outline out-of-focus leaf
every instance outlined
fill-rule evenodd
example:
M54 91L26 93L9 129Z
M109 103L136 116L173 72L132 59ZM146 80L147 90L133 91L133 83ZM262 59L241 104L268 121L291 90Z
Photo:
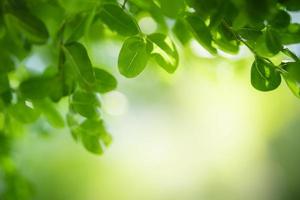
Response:
M78 127L74 129L74 131L78 137L80 137L81 140L85 148L89 151L96 154L102 154L103 152L103 147L105 146L109 146L112 140L112 139L110 135L106 130L104 126L103 121L98 119L90 119L86 120L82 123Z
M0 72L1 74L10 72L14 70L15 69L15 65L12 59L8 53L4 52L1 52L0 50Z
M99 100L95 94L91 92L81 91L76 91L73 95L70 103L71 107L74 111L87 118L94 118L98 116L99 115L99 111L98 110L100 106L101 105Z
M42 100L35 101L33 102L35 107L37 107L42 113L53 127L60 128L64 127L64 120L60 113L58 111L55 107L55 106L50 100L46 99Z
M186 25L182 20L178 19L177 19L173 28L172 29L173 32L181 43L184 45L188 43L192 36L191 35L188 31L185 30L187 30L187 26Z
M289 25L291 21L291 17L290 16L287 12L283 10L279 10L269 21L269 24L274 28L281 29L285 28Z
M292 92L296 97L300 98L300 63L298 62L290 62L292 63L287 63L285 69L287 72L288 73L283 73L283 76L288 86Z
M178 66L179 59L177 50L175 45L170 39L170 38L165 35L159 33L155 33L150 35L149 34L148 38L154 45L153 52L152 50L152 55L158 64L169 73L174 73L176 70Z
M167 16L171 18L176 18L183 9L184 11L184 0L159 0L160 6L163 13Z
M5 74L0 74L0 94L2 94L8 91L9 90L10 90L9 80L7 75Z
M96 68L94 68L95 75L96 79L95 88L94 87L95 91L96 91L100 93L105 93L114 90L117 86L117 80L109 73L102 69Z
M152 44L147 43L146 40L138 36L134 36L127 39L124 43L121 49L118 60L118 67L121 74L128 78L132 78L138 76L145 68L148 62L152 48Z
M279 37L278 38L277 32L270 28L269 27L266 31L266 45L268 49L269 49L271 53L276 54L282 50L283 48L282 44Z
M37 120L40 114L40 112L36 109L33 107L28 106L24 101L19 101L19 102L15 104L10 106L8 109L9 114L19 121L23 123L31 123Z
M100 18L112 31L116 31L119 34L125 36L130 36L135 35L139 33L139 28L134 18L123 9L119 6L116 4L108 3L104 3L106 4L103 4L101 9L99 13Z
M209 29L200 17L195 14L190 14L192 15L189 15L185 18L194 36L199 43L213 55L217 53L217 51L212 45L212 37L211 33Z
M287 45L292 44L300 43L300 39L299 34L300 36L300 24L293 23L295 24L290 24L287 28L282 30L278 32L279 37L283 44Z
M35 77L28 79L24 81L20 84L19 89L21 93L24 98L33 99L40 99L44 98L48 96L52 88L52 86L51 79L41 76L39 77Z
M37 44L42 44L47 42L49 35L48 31L44 23L39 19L35 16L31 14L29 10L24 7L19 6L17 8L11 5L6 5L4 8L5 15L5 19L7 24L12 25L18 30L31 42Z
M280 74L275 68L275 66L270 63L268 63L260 58L256 58L256 59L253 64L251 70L251 82L252 86L258 90L263 91L270 91L275 89L279 86L281 82L281 78Z

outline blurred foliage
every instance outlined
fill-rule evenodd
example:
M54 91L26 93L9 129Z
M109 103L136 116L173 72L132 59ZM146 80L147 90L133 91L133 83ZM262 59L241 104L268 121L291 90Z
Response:
M152 0L127 0L123 1L109 0L96 1L72 0L0 0L0 113L1 168L5 177L14 177L5 179L7 188L0 192L0 196L4 194L4 199L23 199L30 198L30 189L21 192L18 185L26 182L16 171L10 158L11 143L23 125L35 123L43 116L54 128L61 128L67 123L74 139L82 143L85 148L91 152L99 154L111 143L112 138L106 129L101 116L101 104L99 100L99 96L116 88L117 82L114 76L99 66L94 66L90 59L88 44L108 38L112 40L124 42L120 51L118 61L118 68L121 75L130 78L135 77L142 73L150 59L154 61L168 73L174 73L178 67L179 55L175 43L170 39L174 34L181 45L186 45L192 38L196 39L207 51L216 56L220 50L233 54L237 54L241 45L246 45L255 57L251 72L251 82L254 88L263 91L268 91L276 89L284 78L289 87L296 96L300 98L300 64L299 59L286 45L300 43L300 24L291 23L290 11L300 11L300 4L299 0ZM47 65L40 73L29 69L24 69L24 64L35 52L35 47L42 47L43 51L39 52ZM138 25L138 21L146 12L158 25L155 33L145 34ZM67 98L68 111L64 114L57 105ZM275 63L274 59L279 57L281 61ZM15 198L8 195L20 195ZM66 121L62 115L66 115Z

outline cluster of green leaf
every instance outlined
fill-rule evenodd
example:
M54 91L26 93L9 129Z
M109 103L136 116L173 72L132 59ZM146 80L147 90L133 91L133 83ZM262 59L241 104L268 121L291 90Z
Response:
M116 88L117 82L113 75L93 64L90 59L87 46L88 42L100 41L106 38L123 42L118 59L118 68L121 75L130 78L138 76L146 68L148 61L152 60L168 73L174 73L178 67L179 57L176 47L170 37L175 36L177 41L184 45L194 38L211 54L217 56L219 50L234 54L238 53L241 45L247 46L255 58L251 71L251 83L257 90L268 91L276 89L284 78L288 86L296 96L300 97L300 62L297 56L288 49L288 45L300 43L300 24L291 23L290 12L300 11L300 0L294 0L127 0L123 1L109 0L88 1L84 0L0 0L0 143L8 141L7 145L14 139L15 124L33 124L43 116L54 128L61 128L67 124L75 140L80 141L88 151L101 155L104 147L109 145L111 141L111 135L106 131L101 114L101 104L99 96ZM18 74L25 60L32 55L36 47L43 47L46 52L44 56L49 65L40 75L27 70L26 76ZM156 32L148 35L142 32L137 20L146 15L150 16L158 24ZM57 107L58 103L67 98L69 110L64 118ZM0 156L7 159L10 151L1 145L0 150ZM273 57L282 57L281 63L273 63Z

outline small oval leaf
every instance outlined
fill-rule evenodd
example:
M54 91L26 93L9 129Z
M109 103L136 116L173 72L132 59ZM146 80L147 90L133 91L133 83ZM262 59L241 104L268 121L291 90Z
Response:
M251 82L252 86L258 90L263 91L270 91L275 89L279 86L281 82L281 78L280 74L277 70L276 72L275 66L257 57L253 64L251 70Z
M142 38L137 36L135 36L127 39L124 43L121 49L118 60L118 67L121 74L128 78L132 78L138 76L145 68L148 62L150 55L150 51L151 53L149 46L146 41Z

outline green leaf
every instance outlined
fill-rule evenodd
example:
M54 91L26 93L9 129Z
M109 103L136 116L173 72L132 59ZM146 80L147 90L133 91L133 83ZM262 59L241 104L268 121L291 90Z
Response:
M91 87L95 82L95 76L92 65L86 50L84 46L81 44L77 42L73 42L62 47L66 56L67 61L69 61L73 69L76 73L79 79L84 86Z
M86 25L88 18L89 17L85 14L79 13L72 18L66 23L64 31L64 37L66 41L66 43L69 43L74 42L80 39L84 34L86 29Z
M278 38L277 32L270 28L267 28L266 33L266 45L269 50L272 54L276 54L280 52L283 48L282 44L279 37Z
M300 36L299 38L300 32L300 24L294 23L296 24L291 24L285 29L279 31L278 34L282 43L286 45L300 43Z
M279 2L286 6L289 11L299 11L300 9L300 2L297 0L279 0Z
M19 87L20 92L24 98L33 99L40 99L44 98L48 96L50 92L52 87L51 84L51 79L41 76L39 77L34 77L26 80L21 83Z
M64 127L64 120L60 113L58 111L55 107L55 105L49 100L48 99L44 99L44 100L35 101L33 102L34 106L36 106L42 113L46 118L48 121L53 127L60 128Z
M0 74L0 95L10 90L10 86L8 76L5 74Z
M213 55L217 53L217 51L212 45L212 36L210 30L206 25L201 18L195 14L191 14L186 17L185 18L194 36L199 43Z
M35 16L31 14L29 10L20 6L20 7L16 8L12 6L9 5L5 7L5 19L7 24L12 25L21 33L31 42L37 44L42 44L46 43L49 37L49 34L47 29L44 23L39 19Z
M299 98L300 98L300 62L290 62L292 63L287 63L285 69L287 72L288 73L283 73L283 76L288 86L293 93L293 94Z
M9 114L19 121L23 123L31 123L37 120L40 114L40 112L36 109L34 107L30 107L23 101L19 101L19 102L15 104L10 106L8 109Z
M177 18L179 14L184 8L184 1L182 0L159 0L160 6L163 13L165 15L171 18Z
M0 72L1 74L10 72L14 70L15 68L15 66L13 61L9 54L5 52L0 52L0 61L1 59L0 66Z
M98 110L101 105L99 100L95 94L91 92L81 91L77 91L73 94L70 105L72 109L73 110L83 116L87 118L94 118L98 117L99 113L99 110Z
M152 48L152 44L147 43L146 40L138 36L134 36L127 39L124 43L121 49L118 60L118 67L121 74L128 78L132 78L138 76L145 68L148 62Z
M121 35L126 36L132 36L137 34L141 31L140 30L134 18L118 5L109 3L105 3L107 4L103 4L99 13L100 18L111 30L116 32Z
M110 135L106 130L104 126L103 121L98 119L87 119L77 127L74 130L75 134L80 138L85 148L89 151L96 154L102 154L104 146L108 147L111 143L112 139Z
M116 89L117 85L117 80L109 73L102 69L96 68L94 68L95 75L96 79L95 88L93 89L97 92L101 93L105 93L113 90Z
M270 63L268 63L260 58L256 58L256 59L253 64L251 70L251 82L252 86L258 90L263 91L270 91L275 89L279 86L281 82L281 78L280 74L275 68L275 66Z
M226 52L234 54L238 53L239 49L239 41L236 40L236 37L233 31L225 26L222 22L218 27L216 31L214 34L213 33L215 45L216 43L220 49Z
M281 29L285 28L289 25L291 21L291 17L290 16L287 12L283 10L279 10L269 21L269 24L274 28Z
M191 35L187 30L186 32L187 27L185 23L184 24L183 20L177 19L173 28L172 29L173 32L181 43L184 45L188 43L190 40L192 36Z
M154 48L152 52L152 55L158 64L168 72L173 74L176 70L178 66L179 60L178 53L175 45L170 39L170 38L165 35L159 33L155 33L148 36L148 39L154 44Z
M263 35L262 31L261 30L245 27L243 28L241 28L237 30L237 32L240 36L246 40L248 40L252 41L256 40Z

